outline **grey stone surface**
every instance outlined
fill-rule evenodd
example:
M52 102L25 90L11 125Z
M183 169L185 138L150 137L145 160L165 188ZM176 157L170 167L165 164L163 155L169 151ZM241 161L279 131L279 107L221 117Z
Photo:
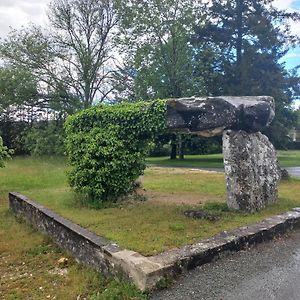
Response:
M270 218L256 224L221 233L209 239L198 241L197 243L172 250L150 257L146 257L134 251L123 249L111 241L98 236L79 226L65 219L24 196L17 193L9 193L10 209L19 217L30 223L39 230L50 236L58 245L72 254L78 262L93 268L107 276L120 276L135 284L140 290L150 289L154 289L159 281L165 278L173 278L184 271L188 270L212 261L231 252L238 251L260 242L271 239L278 235L283 233L300 225L300 208L281 215Z
M274 117L275 113L274 98L266 96L246 97L223 97L192 98L170 99L167 104L167 124L170 129L181 130L205 136L209 136L220 135L226 129L244 130L248 132L256 132L269 125Z
M275 149L266 136L261 133L248 133L244 131L239 131L229 130L224 132L223 137L223 147L225 174L227 183L228 203L229 208L252 212L262 209L268 204L273 203L277 200L277 186L279 182L281 174L277 158Z

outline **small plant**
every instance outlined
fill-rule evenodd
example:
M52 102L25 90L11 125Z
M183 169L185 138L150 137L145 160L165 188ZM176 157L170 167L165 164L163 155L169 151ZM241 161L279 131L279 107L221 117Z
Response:
M50 245L36 245L34 246L27 251L26 254L30 256L35 256L49 253L51 249L50 250Z
M185 225L181 223L172 223L174 224L170 224L169 227L172 231L184 231L185 229Z
M174 279L170 277L164 277L158 281L156 285L157 289L164 289L168 288L174 283Z
M139 102L134 104L104 105L90 108L68 118L65 125L66 132L67 136L66 141L66 151L70 164L72 168L68 176L70 185L78 192L87 196L86 199L92 202L101 202L116 201L119 197L130 193L134 188L134 182L143 172L146 166L145 161L149 148L149 142L159 133L165 130L166 101L158 100L154 102Z
M227 203L219 202L208 202L210 203L205 203L204 207L203 205L203 210L207 210L206 211L218 213L223 212L228 212L229 210Z
M91 300L100 300L104 299L111 300L118 300L116 299L124 300L128 299L137 300L146 300L150 298L148 293L139 291L137 288L130 284L126 282L122 281L117 281L117 280L109 283L107 288L106 288L104 292L101 292L95 293L88 298Z
M3 168L5 166L4 161L5 163L5 159L9 159L13 153L13 151L9 149L5 146L3 145L3 141L1 136L0 139L0 168Z

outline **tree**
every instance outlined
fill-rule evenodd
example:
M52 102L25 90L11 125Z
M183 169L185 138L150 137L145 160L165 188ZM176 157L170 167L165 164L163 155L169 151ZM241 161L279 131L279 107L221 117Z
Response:
M43 91L53 98L60 101L62 107L70 106L72 111L91 106L94 101L100 102L106 99L111 89L107 82L113 69L109 64L112 58L111 46L110 42L112 31L117 23L113 0L88 0L84 1L74 0L55 0L49 6L49 18L51 26L48 33L37 27L33 27L12 32L2 43L0 47L0 55L13 66L20 66L35 75L43 87Z
M166 0L162 1L152 0L145 0L141 1L134 0L130 1L120 1L119 6L120 26L122 34L120 35L119 42L123 47L124 59L126 63L124 69L131 72L131 77L134 81L134 93L136 98L148 99L174 97L189 96L199 92L198 78L194 78L193 73L192 48L188 41L191 30L195 24L201 22L200 13L201 1L183 0Z
M0 69L0 111L3 117L3 113L8 110L17 108L17 106L26 104L27 105L34 105L34 103L38 98L37 82L35 77L30 73L26 70L19 68L8 66L2 66Z
M299 39L290 33L289 20L300 20L299 13L290 13L281 10L275 9L272 5L273 0L245 0L247 1L237 0L232 1L224 0L217 0L208 5L207 12L208 18L203 26L198 26L192 41L193 45L200 47L206 46L205 49L215 48L222 64L222 71L227 73L227 80L225 84L230 92L235 92L235 94L243 94L249 80L247 67L251 66L257 57L252 56L260 54L273 56L271 59L276 62L286 53L288 47L294 45ZM231 76L228 78L229 72Z
M300 129L300 108L298 108L297 112L296 110L297 120L297 128Z
M63 70L68 76L68 82L72 90L75 90L77 96L82 100L84 108L90 107L94 101L101 102L107 98L112 89L107 81L111 77L112 71L112 61L113 55L112 46L110 42L113 31L117 23L114 4L114 0L88 0L84 1L76 0L56 0L50 4L50 9L49 18L55 33L52 33L53 43L57 48L57 57L60 58Z
M270 129L266 131L276 146L284 146L288 131L294 121L291 104L299 85L299 76L286 71L284 65L280 63L280 59L285 55L288 48L298 43L299 39L291 34L289 26L289 20L300 20L300 15L276 9L272 5L273 1L257 0L236 1L219 0L210 2L207 10L209 18L205 24L197 27L191 41L196 50L196 59L203 59L209 52L213 68L205 81L209 84L213 83L218 88L212 88L214 95L269 95L274 97L276 102L276 118Z

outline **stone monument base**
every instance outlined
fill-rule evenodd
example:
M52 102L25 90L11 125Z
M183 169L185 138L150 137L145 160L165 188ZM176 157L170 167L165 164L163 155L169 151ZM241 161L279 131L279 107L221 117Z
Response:
M248 133L242 130L236 131L232 130L228 130L223 132L223 147L225 174L227 183L228 203L229 208L250 212L258 211L263 208L268 204L273 203L277 200L277 188L280 178L280 168L277 159L275 149L266 136L259 132L253 133Z

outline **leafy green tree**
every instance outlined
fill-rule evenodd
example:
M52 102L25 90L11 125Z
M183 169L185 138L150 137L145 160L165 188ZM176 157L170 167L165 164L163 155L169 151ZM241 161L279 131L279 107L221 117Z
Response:
M45 154L52 152L61 152L59 147L46 147L47 143L53 144L54 140L61 141L62 137L56 139L58 133L61 134L62 126L56 126L55 130L42 128L39 123L46 118L62 120L68 115L108 98L111 91L110 78L113 71L112 62L113 53L112 49L111 36L117 22L115 14L115 0L88 0L84 1L74 0L54 0L49 7L49 18L50 24L48 31L36 26L12 31L0 44L0 58L8 66L0 70L0 107L2 111L0 128L6 143L18 148L18 152L26 152L28 148L31 153Z
M120 1L119 6L120 27L121 35L117 41L122 45L124 50L125 72L120 78L124 86L124 90L131 88L125 82L129 75L131 82L131 87L135 88L131 95L131 99L133 96L137 99L149 99L188 96L201 93L199 90L201 79L193 77L193 50L189 42L189 37L194 25L202 21L200 11L201 5L201 1L184 0L165 0L161 1L153 0L145 0L141 1L133 0L130 1Z
M204 26L198 26L195 33L192 37L191 42L197 50L195 59L203 59L209 54L212 68L206 79L206 84L210 86L214 85L218 88L212 88L213 95L269 95L274 97L276 102L276 118L270 129L266 131L276 146L281 147L286 143L288 130L293 124L294 120L291 106L294 96L299 92L299 78L296 73L286 72L284 64L280 64L280 59L285 55L288 48L298 43L299 39L291 34L289 26L289 20L300 21L300 16L296 13L291 13L277 9L272 6L273 1L255 0L237 0L233 1L223 0L217 0L208 4L207 12L208 18Z
M32 150L37 148L44 150L51 148L52 150L59 141L63 146L62 137L58 139L58 135L50 131L44 133L40 125L42 124L47 128L49 119L56 119L60 120L64 119L59 115L65 113L64 109L62 113L61 106L59 106L60 113L54 112L55 106L55 95L50 96L44 91L35 75L19 66L11 66L8 65L0 67L0 134L5 144L10 148L14 149L16 154L38 153ZM62 122L55 121L55 131L62 134ZM35 135L32 133L31 137L32 144L28 147L29 133L34 131ZM42 153L44 154L49 153L49 150ZM57 151L60 155L63 151ZM31 127L39 128L35 130ZM37 131L41 131L39 135ZM40 136L43 133L43 138ZM43 152L40 149L39 153Z
M31 73L26 70L14 67L6 66L2 66L0 69L0 109L1 115L6 110L12 105L16 106L24 104L30 105L31 104L38 99L37 81Z
M34 27L24 28L18 31L14 29L0 45L0 56L5 62L7 67L13 70L21 73L22 77L11 77L11 81L17 82L24 78L26 83L26 75L36 90L36 105L44 107L47 102L47 106L57 110L63 113L69 113L73 112L79 108L80 104L69 86L66 75L60 68L56 56L55 48L49 37L42 32L41 28L32 26ZM14 86L9 84L10 92L15 94ZM12 104L16 101L20 104L21 98L15 98ZM27 103L31 98L23 99Z

